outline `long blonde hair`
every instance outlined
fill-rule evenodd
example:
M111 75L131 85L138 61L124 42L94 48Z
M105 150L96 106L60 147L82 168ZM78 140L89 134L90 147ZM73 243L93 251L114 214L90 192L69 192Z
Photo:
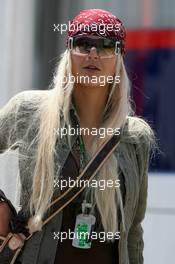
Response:
M55 147L57 138L57 134L53 132L59 129L61 122L61 110L64 117L64 121L68 126L71 122L69 112L72 93L74 87L74 83L65 83L63 80L65 76L71 75L71 60L70 51L66 50L62 56L53 80L53 88L49 90L48 96L40 104L36 113L40 121L40 125L37 137L38 146L37 148L36 163L33 178L32 192L30 202L30 211L32 216L30 224L31 231L33 226L34 230L41 229L42 219L52 198L54 190L54 155L56 152ZM130 87L122 56L119 55L117 59L116 71L115 75L120 75L120 84L112 83L106 106L104 110L104 122L103 127L118 128L125 124L127 115L131 115L132 113L130 101ZM114 188L107 188L102 191L97 188L93 188L91 192L94 198L94 203L97 207L101 217L102 226L106 232L115 232L118 228L118 218L117 211L118 205L123 210L120 188L112 187ZM96 177L99 179L109 180L107 179L118 180L118 163L115 154L112 154L110 158L105 163ZM96 138L91 150L91 156L97 149L108 137L103 138Z

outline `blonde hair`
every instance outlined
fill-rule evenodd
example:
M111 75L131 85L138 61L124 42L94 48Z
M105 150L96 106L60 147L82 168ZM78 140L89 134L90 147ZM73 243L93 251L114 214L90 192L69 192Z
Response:
M39 119L40 124L38 133L36 138L38 143L35 168L33 178L32 192L30 200L30 212L32 216L30 223L30 230L41 230L42 219L47 210L53 196L54 188L54 159L56 140L60 140L54 132L60 128L61 124L61 111L63 115L65 124L69 125L71 122L69 112L72 93L74 87L74 83L65 83L63 80L65 76L71 76L71 60L70 51L66 50L62 56L53 80L53 88L49 90L49 94L40 104L36 112L36 115ZM130 102L130 87L122 56L118 56L115 75L120 75L120 84L112 83L107 103L103 113L104 117L104 122L103 127L118 128L124 125L127 116L133 114ZM112 187L114 188L106 188L102 191L97 188L87 189L86 194L90 192L93 198L94 205L96 205L100 214L103 228L107 232L116 232L118 229L118 220L117 207L121 208L123 222L124 220L124 216L122 200L120 188ZM119 178L118 165L117 159L115 154L112 154L102 167L97 175L96 174L97 179L102 179L106 180L111 179L115 181ZM96 138L92 146L90 155L93 155L101 144L108 139L107 136L104 138ZM68 141L70 145L70 139L68 134Z

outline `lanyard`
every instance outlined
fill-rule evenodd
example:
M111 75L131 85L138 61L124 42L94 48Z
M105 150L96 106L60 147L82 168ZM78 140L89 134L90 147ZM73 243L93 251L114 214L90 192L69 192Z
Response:
M81 172L86 165L88 161L88 157L90 159L89 153L86 150L84 142L82 137L80 134L79 138L79 142L80 156L80 169L79 173L81 173ZM87 204L85 205L89 205L91 204L92 207L93 200L93 196L91 192L90 195L90 196L88 200L92 201L91 202L90 204L85 203ZM93 207L94 209L95 204ZM84 210L83 207L81 208ZM85 202L87 201L83 201ZM83 206L83 204L81 205Z
M87 158L87 154L84 142L81 134L79 137L79 142L80 156L80 172L81 172L83 168L86 164L88 159Z

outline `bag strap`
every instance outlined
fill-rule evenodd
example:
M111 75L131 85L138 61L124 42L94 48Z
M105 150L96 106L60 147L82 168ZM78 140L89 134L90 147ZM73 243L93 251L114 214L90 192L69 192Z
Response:
M114 134L108 141L103 143L102 145L93 157L88 163L80 174L77 178L76 181L78 183L78 181L83 179L86 183L89 181L91 181L109 157L117 147L119 144L121 135L120 128L119 131L119 136L118 134ZM54 204L56 207L54 213L53 213L44 219L42 225L43 226L45 225L62 210L73 200L85 189L87 184L86 184L80 187L77 183L77 185L74 186L69 188L52 202L48 208L49 210ZM27 240L31 238L34 233L32 233L25 239Z

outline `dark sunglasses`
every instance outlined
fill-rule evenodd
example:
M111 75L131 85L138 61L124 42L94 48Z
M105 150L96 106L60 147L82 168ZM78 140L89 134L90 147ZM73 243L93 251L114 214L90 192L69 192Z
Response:
M70 50L74 50L77 53L84 55L89 53L92 47L94 47L97 49L98 53L101 57L108 57L116 55L114 54L119 54L121 51L121 42L119 41L115 41L107 38L90 36L77 36L73 37L70 37L68 41L68 46Z

